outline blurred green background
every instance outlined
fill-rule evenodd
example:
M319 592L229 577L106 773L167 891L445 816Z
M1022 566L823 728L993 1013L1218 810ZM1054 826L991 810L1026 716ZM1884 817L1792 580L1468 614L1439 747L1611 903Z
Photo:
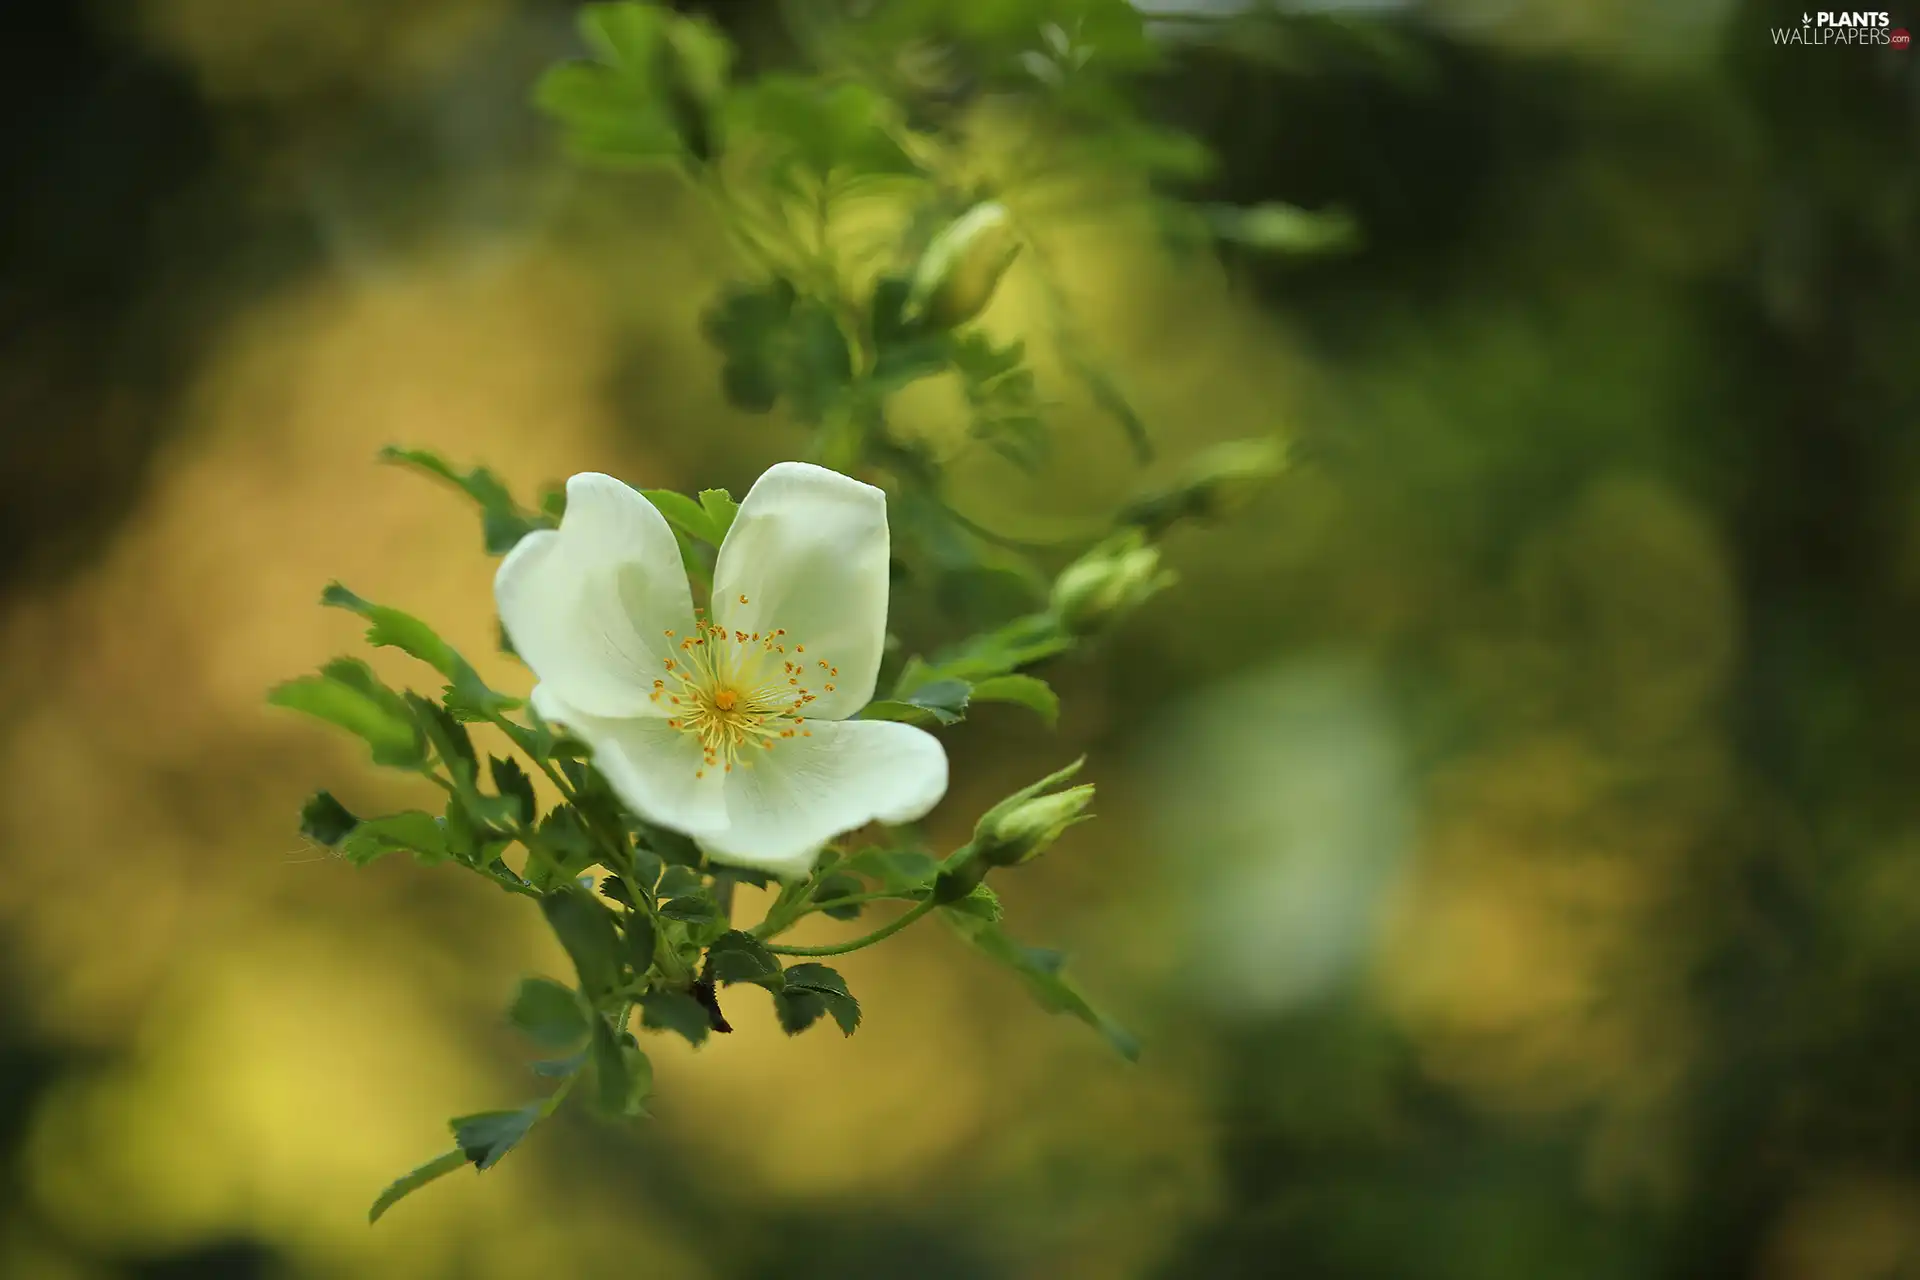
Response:
M511 690L527 677L491 652L490 568L457 501L371 459L386 442L428 445L532 487L589 468L658 487L733 487L804 446L791 424L729 409L697 316L732 268L721 239L667 179L582 176L524 103L539 70L576 49L569 7L549 0L145 0L36 8L6 52L0 342L0 1276L29 1278L288 1277L1738 1277L1881 1280L1920 1276L1920 450L1920 53L1773 45L1800 12L1726 0L1316 5L1230 22L1221 4L1162 28L1176 56L1142 91L1150 113L1203 135L1224 159L1204 198L1345 206L1366 236L1358 252L1298 262L1170 255L1137 217L1033 211L1095 341L1125 378L1166 459L1142 472L1093 406L1065 394L1052 472L969 462L956 495L975 517L1017 531L1053 514L1095 518L1208 442L1280 431L1298 464L1239 521L1168 546L1183 579L1105 646L1049 672L1068 708L1057 736L1002 708L948 734L957 782L933 829L956 840L987 802L1086 750L1103 815L1001 886L1016 934L1069 947L1084 986L1147 1041L1134 1068L930 925L842 965L868 1012L860 1035L784 1038L761 1007L698 1052L656 1039L657 1119L632 1136L566 1114L488 1175L443 1181L368 1229L371 1195L445 1144L443 1117L520 1098L528 1077L498 1012L520 973L565 970L522 902L394 859L359 874L298 840L293 814L316 782L372 803L410 799L348 743L262 705L269 684L357 645L358 623L314 603L330 577L429 618ZM759 65L786 57L771 5L708 8ZM984 323L1011 336L1033 319L1034 282L1016 265ZM917 426L936 439L952 407L930 397Z

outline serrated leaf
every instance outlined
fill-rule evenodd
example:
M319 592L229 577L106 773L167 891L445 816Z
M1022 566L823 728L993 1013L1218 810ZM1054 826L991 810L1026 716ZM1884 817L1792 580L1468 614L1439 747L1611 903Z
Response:
M1121 1026L1097 1011L1061 972L1064 958L1058 951L1026 947L1013 940L995 923L962 915L946 913L955 929L990 957L1018 973L1036 1000L1049 1012L1070 1014L1098 1031L1116 1051L1131 1061L1139 1059L1140 1042Z
M482 515L483 538L487 555L502 556L528 533L538 529L555 527L559 513L544 514L526 511L515 502L502 482L488 469L480 466L463 473L432 451L389 446L380 452L380 460L405 466L440 479L459 489L479 505Z
M723 541L738 511L738 504L732 500L726 489L702 490L699 495L700 506L712 522L712 526Z
M709 947L708 958L712 980L723 984L748 983L777 986L782 982L782 970L777 957L758 939L742 931L734 930L722 935Z
M974 886L965 896L946 905L945 910L988 922L998 922L1002 917L1003 911L997 895L985 882Z
M705 890L705 884L700 874L695 868L683 864L666 867L660 876L656 891L662 898L678 898L702 894Z
M1010 674L986 679L971 686L971 701L1012 703L1032 709L1051 728L1056 726L1059 710L1059 698L1044 680L1024 674Z
M514 759L489 756L490 773L495 786L503 798L512 802L514 811L511 817L517 823L523 825L531 823L538 808L531 781L521 766Z
M359 823L359 819L349 811L329 792L322 790L310 797L301 810L299 831L303 837L329 848L337 848Z
M619 940L612 915L597 899L572 885L565 889L550 893L541 899L542 912L574 963L580 982L580 989L595 1000L619 987L621 966Z
M830 967L814 963L799 963L785 969L782 995L815 997L841 1028L844 1035L851 1036L859 1025L861 1014L858 1002L851 995L841 975ZM806 1024L818 1017L816 1013Z
M356 735L368 744L375 764L412 769L425 762L425 743L399 696L378 681L364 663L342 658L329 663L319 675L301 677L280 684L268 693L269 704L305 713Z
M456 1118L449 1122L456 1142L467 1160L483 1171L491 1167L524 1138L534 1125L549 1113L549 1100L541 1100L516 1109L484 1112Z
M470 1162L465 1151L456 1149L431 1160L397 1179L381 1192L369 1210L368 1220L370 1224L375 1223L400 1200L437 1179L466 1166Z
M650 992L641 998L642 1024L645 1028L674 1032L683 1036L695 1047L701 1045L713 1029L709 1010L687 992L675 990Z
M892 106L875 90L857 81L826 82L816 78L777 73L764 76L737 91L727 108L728 132L750 132L766 143L773 156L774 181L791 183L789 170L802 169L817 182L836 172L851 175L918 175L921 170L895 139L886 121Z
M782 988L771 990L777 1018L782 1029L790 1036L800 1034L827 1012L826 998L821 992L805 989L790 990Z
M587 1036L589 1030L588 1013L576 992L563 984L544 977L529 977L521 981L509 1009L508 1017L511 1024L542 1048L563 1053L577 1048Z
M644 978L652 966L655 959L657 936L653 919L643 911L630 911L623 921L622 933L628 963L637 978Z
M423 863L430 865L450 857L444 825L434 815L412 810L361 821L341 845L343 855L356 865L364 866L390 851L411 851Z
M483 719L521 705L520 700L491 691L472 666L421 620L399 610L365 601L336 581L323 590L321 604L354 612L371 622L366 640L377 647L394 646L433 667L449 681L444 696L449 711L473 719Z

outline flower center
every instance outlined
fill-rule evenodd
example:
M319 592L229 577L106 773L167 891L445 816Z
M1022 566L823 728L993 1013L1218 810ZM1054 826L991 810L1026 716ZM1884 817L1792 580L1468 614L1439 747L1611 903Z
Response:
M729 773L737 763L750 768L753 750L772 751L783 739L812 736L801 713L816 697L810 682L820 681L823 692L833 692L837 668L825 660L806 658L805 644L788 644L784 628L769 633L733 631L705 619L697 619L694 635L678 639L679 657L664 659L664 676L654 679L651 700L672 708L668 726L694 736L700 744L703 763L694 776L703 778L708 768L718 766Z

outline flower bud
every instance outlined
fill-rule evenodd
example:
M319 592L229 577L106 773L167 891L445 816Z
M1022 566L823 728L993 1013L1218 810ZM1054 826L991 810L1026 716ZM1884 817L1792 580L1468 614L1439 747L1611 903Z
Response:
M1137 500L1122 513L1121 520L1150 534L1161 533L1182 519L1210 520L1229 516L1245 508L1259 490L1287 467L1287 451L1283 442L1271 437L1221 443L1200 453L1190 463L1182 480L1172 488Z
M1004 206L992 201L977 204L936 234L915 266L902 316L909 323L922 320L935 329L949 329L973 319L986 308L999 281L1021 249Z
M982 860L995 867L1016 866L1031 860L1043 852L1069 827L1091 817L1085 811L1092 801L1095 791L1094 784L1081 784L1061 792L1033 797L1000 815L990 829L975 833Z
M1054 585L1051 598L1052 609L1066 629L1077 636L1097 633L1174 581L1174 574L1160 567L1160 553L1139 528L1129 528L1100 544L1062 571Z

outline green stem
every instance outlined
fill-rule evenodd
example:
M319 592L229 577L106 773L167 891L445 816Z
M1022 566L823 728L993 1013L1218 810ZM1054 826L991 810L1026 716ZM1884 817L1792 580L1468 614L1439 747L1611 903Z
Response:
M768 944L768 950L779 954L812 957L840 955L866 948L895 934L932 910L937 905L930 896L886 926L846 943L815 947L802 947Z

